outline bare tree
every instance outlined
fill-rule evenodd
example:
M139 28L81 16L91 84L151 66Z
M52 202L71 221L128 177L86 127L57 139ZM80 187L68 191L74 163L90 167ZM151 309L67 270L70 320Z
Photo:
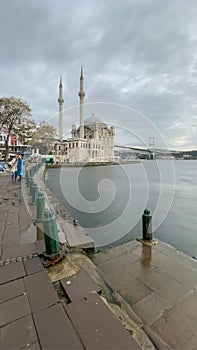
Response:
M8 158L9 148L9 140L12 133L17 134L19 139L26 144L30 140L35 124L31 116L31 110L27 102L19 98L11 97L0 98L0 129L5 128L7 133L5 144L5 162Z
M49 124L45 122L42 122L36 129L33 134L31 142L32 146L38 147L41 153L46 154L50 151L50 146L54 141L56 134L56 128Z

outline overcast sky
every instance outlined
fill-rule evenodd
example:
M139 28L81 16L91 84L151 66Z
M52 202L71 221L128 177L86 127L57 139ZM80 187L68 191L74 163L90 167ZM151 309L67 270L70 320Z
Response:
M59 74L63 74L65 109L78 104L79 77L80 65L84 67L86 102L105 102L119 104L135 109L146 116L160 132L170 148L179 149L192 149L197 148L197 43L197 2L193 0L81 0L1 0L0 19L0 96L14 96L24 98L32 108L33 117L39 121L57 118L58 106L57 102L58 94ZM109 121L131 130L136 122L127 112L127 119L121 120L121 110L119 114L114 112ZM71 117L70 111L64 113L64 129L69 129L73 119L78 123L78 108ZM121 132L126 144L129 143L128 133ZM91 109L103 119L96 105ZM147 132L146 137L154 135Z

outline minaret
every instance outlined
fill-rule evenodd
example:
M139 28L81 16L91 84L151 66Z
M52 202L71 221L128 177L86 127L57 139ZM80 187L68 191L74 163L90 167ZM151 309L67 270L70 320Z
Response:
M84 139L84 99L85 95L84 88L84 81L83 72L83 68L81 67L80 84L80 90L78 94L80 99L80 138Z
M60 76L59 93L58 104L59 102L59 137L61 143L63 140L63 105L64 101L63 96L63 90L62 77Z

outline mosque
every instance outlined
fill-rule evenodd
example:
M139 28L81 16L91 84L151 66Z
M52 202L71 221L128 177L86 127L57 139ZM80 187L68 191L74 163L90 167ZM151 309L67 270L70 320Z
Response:
M114 142L115 130L113 126L108 127L108 125L93 114L89 117L84 120L84 101L85 97L83 69L81 67L80 81L79 102L79 106L80 122L78 128L74 123L72 126L71 137L64 141L63 140L63 105L64 101L63 96L63 88L62 79L60 76L59 92L59 96L58 100L59 106L59 134L60 144L59 149L64 149L64 154L67 155L67 161L72 164L81 163L93 162L98 163L103 163L112 162L114 159Z

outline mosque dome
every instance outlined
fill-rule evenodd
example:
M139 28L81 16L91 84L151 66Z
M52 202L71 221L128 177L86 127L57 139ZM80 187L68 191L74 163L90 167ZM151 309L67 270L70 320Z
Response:
M102 121L99 117L95 116L94 115L93 113L92 116L86 118L84 121L85 124L91 124L98 123L102 123Z

